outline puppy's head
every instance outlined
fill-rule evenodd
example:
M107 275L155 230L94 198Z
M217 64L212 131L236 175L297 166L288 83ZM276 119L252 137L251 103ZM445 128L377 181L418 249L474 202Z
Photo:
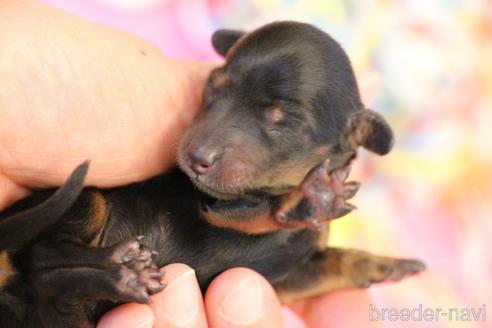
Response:
M179 162L181 167L204 192L221 199L234 199L257 194L280 194L299 184L310 169L341 147L336 147L352 115L363 108L350 62L339 44L325 33L308 24L289 22L275 22L247 34L239 31L221 30L214 34L212 42L216 50L226 58L225 64L211 72L203 97L203 108L195 123L187 132L180 145ZM385 133L379 135L372 133L365 139L377 138L369 143L378 145L376 152L385 153L384 143L391 144L391 134ZM361 141L363 147L369 145Z

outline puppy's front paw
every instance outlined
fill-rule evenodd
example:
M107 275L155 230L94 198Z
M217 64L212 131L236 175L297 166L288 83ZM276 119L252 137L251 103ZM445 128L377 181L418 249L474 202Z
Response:
M279 207L274 216L277 221L282 225L289 228L320 228L322 223L341 217L351 212L356 207L345 202L354 196L361 185L357 182L345 182L348 176L350 170L349 166L335 169L330 172L330 160L328 159L314 168L306 177L299 187L281 198Z
M121 299L133 302L144 303L148 303L150 296L163 290L166 286L160 282L164 274L158 270L152 261L152 256L158 253L149 249L142 244L143 237L135 237L117 244L112 255L113 261L119 264L119 278L116 286L121 295Z

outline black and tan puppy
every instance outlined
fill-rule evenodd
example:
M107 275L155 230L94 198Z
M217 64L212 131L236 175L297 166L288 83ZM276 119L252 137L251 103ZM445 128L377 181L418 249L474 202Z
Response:
M354 208L345 202L355 194L359 184L347 181L348 167L359 145L379 154L386 154L392 146L392 132L382 117L362 106L350 63L340 46L326 34L310 25L292 22L280 22L267 25L251 33L222 30L213 35L213 45L226 59L225 64L211 73L205 92L201 114L182 140L179 155L180 169L141 183L110 189L81 188L89 165L80 165L62 188L56 191L42 190L0 214L0 327L92 327L102 313L116 304L124 302L148 302L150 295L163 289L157 267L177 261L193 266L203 289L218 274L231 267L242 266L257 270L271 282L284 302L340 288L368 287L371 283L399 279L424 269L419 261L374 256L359 250L324 248L327 223Z

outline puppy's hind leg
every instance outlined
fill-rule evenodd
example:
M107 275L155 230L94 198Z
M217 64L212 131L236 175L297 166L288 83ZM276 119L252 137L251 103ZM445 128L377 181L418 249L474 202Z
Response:
M39 255L43 253L53 258L37 266L35 270L31 272L29 281L35 291L37 312L43 327L94 327L97 318L89 317L88 313L93 313L94 305L100 301L148 303L150 295L162 291L164 287L160 281L163 275L152 262L152 252L141 244L141 238L132 238L107 248L86 248L80 245L72 244L57 245L56 250L44 247L35 253Z
M373 255L359 250L347 249L327 248L325 251L315 251L307 261L298 265L281 281L273 285L282 303L290 303L297 300L321 294L338 289L353 288L367 288L373 283L392 281L398 281L406 277L419 273L425 269L425 265L421 261L410 259L400 259Z

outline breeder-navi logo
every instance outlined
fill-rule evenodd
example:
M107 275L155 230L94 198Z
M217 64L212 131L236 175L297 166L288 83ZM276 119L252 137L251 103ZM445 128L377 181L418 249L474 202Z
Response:
M395 308L382 308L374 307L371 303L369 309L369 321L376 321L437 321L441 320L469 322L470 321L486 321L486 306L484 303L481 307L475 308L450 308L446 309L440 308L424 308L420 303L418 307L412 308L403 308L399 309Z

